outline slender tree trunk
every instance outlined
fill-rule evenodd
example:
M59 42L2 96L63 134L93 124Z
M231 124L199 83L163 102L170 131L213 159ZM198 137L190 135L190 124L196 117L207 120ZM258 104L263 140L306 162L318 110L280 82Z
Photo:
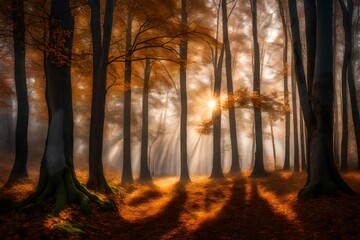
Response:
M181 161L180 176L180 181L185 183L190 181L188 170L187 143L187 93L186 84L187 54L188 44L187 40L183 40L180 45L180 62L181 60L180 69L180 84L181 106L181 112L180 135L180 153L181 151L180 157ZM187 29L187 22L188 24L187 15L187 0L181 0L181 22L184 29Z
M306 76L307 82L308 93L311 98L312 94L313 82L314 77L315 67L316 42L317 41L316 34L316 22L317 18L316 11L316 4L314 0L304 0L305 23L306 41L307 68L307 72ZM311 161L310 160L310 145L309 132L306 135L306 139L307 161ZM310 164L309 162L307 164L309 169Z
M111 192L111 189L107 183L103 171L102 155L103 145L103 134L105 114L106 96L106 80L108 56L111 39L113 16L113 7L114 5L113 0L107 0L106 5L103 29L103 42L101 42L100 10L100 0L90 0L89 2L91 10L91 28L93 43L93 72L92 105L91 112L90 131L89 154L89 178L87 183L87 187L100 191L104 191Z
M337 1L334 1L334 5L333 26L333 49L334 55L335 55L333 60L334 78L334 124L334 161L339 168L340 164L339 145L339 119L338 100L337 77L337 26L337 16L338 10L337 12L338 6Z
M289 100L288 79L288 40L287 25L284 10L284 8L282 4L282 0L278 0L278 2L282 24L284 38L283 59L283 67L284 71L283 75L284 83L284 102L285 106L289 108ZM283 169L285 170L289 170L290 168L290 112L287 112L285 116L285 152L284 165Z
M262 116L260 108L255 107L254 111L255 119L255 130L256 140L255 161L253 170L251 174L252 177L258 177L265 176L266 174L264 166L263 153L263 147L262 124ZM250 0L252 16L252 23L254 50L254 65L253 74L254 76L253 91L259 94L261 93L260 90L260 53L258 41L257 22L257 0Z
M300 106L300 137L301 155L301 171L305 171L307 168L306 159L305 138L303 119L303 114Z
M274 170L276 171L277 160L276 153L275 141L274 138L273 124L270 114L269 117L270 126L271 134L272 146L274 161Z
M232 66L231 51L228 30L227 2L227 0L222 0L222 8L223 30L223 40L225 48L225 63L227 82L227 86L228 98L232 100L233 92ZM236 120L235 113L235 109L232 105L229 108L229 125L231 145L232 160L231 164L230 173L236 173L240 171L239 156L238 150L237 135Z
M353 27L352 29L353 9L353 0L347 0L347 6L345 6L344 0L339 0L340 4L343 14L343 26L345 34L345 48L343 68L345 78L347 77L349 89L349 93L351 105L352 114L353 118L353 123L355 131L356 142L358 154L358 169L360 169L360 153L359 155L360 147L360 120L358 108L355 83L353 70L352 63L352 35ZM346 62L346 67L345 65Z
M299 26L298 22L296 0L289 0L289 9L292 26L291 27L293 38L293 47L297 80L299 91L300 101L303 109L305 122L308 131L310 142L310 164L308 174L308 180L305 186L299 193L299 198L304 198L312 196L332 194L340 191L346 193L354 193L341 177L335 165L333 155L333 127L332 123L333 111L333 71L332 32L332 1L324 1L316 0L317 12L317 27L316 64L313 86L313 96L310 98L307 91L304 71L301 56L301 47Z
M213 100L217 103L215 109L214 107L212 112L213 132L213 161L212 172L210 178L223 178L224 176L222 168L221 145L221 101L220 96L222 76L222 70L224 54L224 47L222 47L220 55L215 70L215 76L213 96Z
M121 184L132 183L133 181L132 171L131 154L131 90L132 86L131 85L132 65L131 62L132 48L131 44L132 22L133 17L132 14L132 10L130 6L128 6L127 26L126 37L126 48L127 54L126 52L125 67L125 76L124 81L125 81L124 104L124 112L123 135L123 164Z
M25 55L25 32L24 9L24 4L23 0L13 0L12 3L13 35L15 67L14 68L15 83L18 107L15 138L15 162L10 175L8 182L10 184L20 178L26 178L28 175L26 166L28 154L28 145L27 138L28 130L29 108L27 89L26 78Z
M143 89L142 110L142 133L141 152L140 165L141 163L140 170L140 175L139 180L145 182L150 181L152 180L148 164L148 116L149 112L148 111L148 103L149 87L150 75L151 71L150 64L150 59L147 58L145 63L145 67L144 84Z
M292 81L291 85L292 91L292 100L293 120L293 141L294 147L293 145L294 153L293 160L294 158L294 171L298 172L299 170L299 151L298 132L298 123L297 104L296 85L296 80L293 78L295 78L294 71L293 72L294 67L292 66Z

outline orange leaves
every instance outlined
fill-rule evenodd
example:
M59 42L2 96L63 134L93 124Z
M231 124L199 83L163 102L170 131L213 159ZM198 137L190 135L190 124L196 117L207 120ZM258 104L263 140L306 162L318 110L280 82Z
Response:
M59 26L58 26L52 30L52 36L53 42L48 46L47 47L47 51L48 53L53 55L54 56L53 63L57 65L59 67L65 65L69 65L70 63L70 58L72 51L67 45L67 43L68 39L72 37L74 31L70 30L65 30L63 29Z
M288 96L290 94L286 93L283 97L279 92L273 91L274 92L259 94L257 91L251 92L246 88L240 88L231 95L221 102L222 102L221 108L226 110L231 108L252 109L260 109L264 112L268 112L273 121L274 120L282 119L285 114L290 111ZM197 133L208 135L212 133L212 120L205 120L198 124Z

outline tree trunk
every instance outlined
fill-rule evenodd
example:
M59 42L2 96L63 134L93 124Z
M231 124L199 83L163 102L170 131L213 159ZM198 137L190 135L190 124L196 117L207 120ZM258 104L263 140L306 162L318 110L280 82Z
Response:
M360 147L360 120L358 108L355 83L353 70L352 63L352 30L353 8L353 0L348 0L346 8L344 0L339 0L340 4L343 14L343 26L345 34L345 48L343 68L345 79L347 76L351 106L354 127L355 131L356 143L358 154L358 169L360 169L360 153L359 155Z
M337 46L337 21L338 5L336 0L334 3L333 28L333 51L335 55L333 60L334 76L334 123L333 121L334 127L334 161L339 168L340 164L339 143L339 117L338 100L337 77Z
M228 98L232 100L233 92L232 66L231 51L228 30L227 2L226 0L222 0L222 8L223 30L223 40L225 48L225 66L226 70L227 86ZM230 173L236 173L240 171L239 156L238 150L237 135L236 121L235 114L235 109L232 105L229 108L229 125L231 145L232 160L231 163Z
M298 121L297 106L297 102L296 97L297 99L296 90L296 83L295 76L293 73L293 69L292 72L292 81L291 85L292 91L292 101L293 121L293 146L294 152L293 150L294 157L293 155L294 165L294 171L298 172L299 170L299 151L298 132ZM294 68L292 65L292 69Z
M272 146L274 161L274 169L276 172L277 159L276 154L276 150L274 137L273 124L270 114L269 113L269 118L270 126L271 134Z
M133 17L131 8L128 6L127 26L126 37L126 48L127 54L126 52L125 67L125 75L124 79L125 83L124 102L124 112L123 135L123 164L121 184L132 183L133 181L132 171L131 154L131 90L132 86L131 85L132 65L131 62L132 48L131 44L132 22Z
M303 118L303 114L300 106L300 137L301 155L301 171L306 171L307 167L306 158L305 139L306 139L304 135L305 135L304 130Z
M103 29L104 29L103 36L103 43L101 43L100 9L100 0L90 0L89 3L91 10L91 28L93 43L93 79L91 116L90 129L89 154L89 178L87 183L87 187L100 191L111 192L111 189L107 183L103 171L102 155L103 143L103 134L105 113L106 97L106 80L108 56L111 38L113 15L113 0L106 0L106 6Z
M151 71L150 64L150 59L147 58L145 64L145 70L144 81L142 101L142 133L141 152L140 165L141 163L140 170L140 175L139 180L142 182L151 182L152 180L148 164L148 113L149 115L148 108L148 103L149 87L150 75Z
M255 134L256 140L255 161L253 170L251 174L252 177L259 177L264 176L268 173L265 172L263 157L263 147L262 124L262 116L260 108L254 107L255 123ZM253 79L253 91L260 94L260 54L258 41L257 24L257 0L250 0L252 16L252 30L253 34L254 52L254 58Z
M284 38L283 59L283 66L284 74L283 72L284 86L284 103L286 107L289 107L289 100L288 79L288 42L287 25L284 10L284 8L282 4L282 0L278 0L278 2L282 24ZM290 112L286 112L285 117L285 152L284 165L283 169L285 170L289 170L290 168Z
M181 62L180 67L180 84L181 106L181 111L180 134L180 166L181 164L180 173L180 181L185 183L190 181L188 170L187 143L187 96L186 81L187 57L188 43L186 39L181 42L180 47L180 60ZM181 21L183 29L187 29L188 20L187 19L187 0L181 0Z
M317 18L316 11L316 4L314 0L304 0L305 23L306 42L307 68L307 73L306 77L307 81L308 93L311 98L312 94L313 82L314 77L315 67L316 42L317 41L316 34L316 22ZM307 160L310 161L310 145L309 132L306 135L306 140ZM309 161L308 166L309 168Z
M312 196L332 194L339 192L348 193L354 193L341 177L335 165L333 155L333 127L332 123L333 113L333 66L332 61L333 57L332 46L332 1L325 1L317 0L317 37L315 69L313 88L313 94L310 107L306 104L311 101L306 91L304 78L301 74L302 62L300 62L301 56L300 46L300 38L298 21L297 17L296 0L289 0L289 8L292 25L294 55L296 62L297 84L298 82L301 103L303 108L305 121L309 135L310 143L310 165L308 175L309 175L307 184L299 193L299 198L304 198Z
M26 168L28 153L28 147L27 138L28 130L29 108L27 89L26 78L25 55L25 33L24 10L24 4L23 0L13 0L12 3L13 35L15 64L14 71L15 83L18 107L15 138L15 162L8 180L8 185L19 179L28 177L27 168Z
M210 178L224 178L222 167L221 159L221 98L220 100L221 92L222 70L224 54L224 47L222 47L218 62L215 69L215 76L213 96L213 100L216 101L216 105L212 111L213 133L213 161L212 172Z
M72 103L71 80L71 68L70 70L72 50L74 23L71 13L69 1L53 0L51 4L51 13L49 41L48 44L50 48L55 50L48 53L46 60L46 78L47 82L46 93L46 101L48 106L49 116L49 126L45 149L45 153L41 164L40 177L36 192L28 197L21 205L27 208L44 205L46 198L55 197L55 206L54 213L57 214L64 208L67 203L75 203L80 205L81 210L85 213L90 213L90 200L102 202L97 196L90 193L80 184L75 175L73 161L73 120Z

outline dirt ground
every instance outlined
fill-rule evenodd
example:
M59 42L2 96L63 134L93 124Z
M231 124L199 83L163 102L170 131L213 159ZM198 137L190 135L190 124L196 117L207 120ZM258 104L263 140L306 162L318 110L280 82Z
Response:
M44 209L38 209L31 213L24 213L14 211L0 215L0 239L137 239L297 239L360 239L360 195L321 198L298 201L296 197L298 190L305 184L306 174L302 173L280 172L272 173L269 177L261 179L250 179L247 172L240 175L221 180L210 180L206 177L192 177L192 183L182 186L177 183L177 178L156 178L153 185L141 185L137 183L123 187L119 185L120 179L115 173L108 172L107 177L108 181L116 190L116 194L100 195L104 198L113 199L117 205L118 211L103 211L96 204L92 204L92 212L89 216L81 214L77 206L69 206L56 217L51 214L54 204L50 200ZM18 201L24 198L36 188L37 168L33 166L30 170L30 177L34 180L8 188L0 188L0 198L9 198ZM345 179L356 192L360 192L360 173L348 173L343 175ZM0 163L0 187L4 184L10 168L9 164ZM77 171L77 175L81 182L85 182L87 177L87 171Z

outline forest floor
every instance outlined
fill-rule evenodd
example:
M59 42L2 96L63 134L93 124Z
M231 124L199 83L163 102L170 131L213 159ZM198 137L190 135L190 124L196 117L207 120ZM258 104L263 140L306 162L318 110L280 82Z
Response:
M117 189L117 193L109 195L102 195L103 198L113 199L117 205L118 211L105 211L100 209L98 205L93 204L91 215L82 215L77 206L69 206L56 217L50 214L54 206L51 201L42 209L36 210L30 214L13 211L0 215L0 239L154 239L338 239L360 239L360 195L319 198L300 201L296 198L298 190L302 187L306 179L306 173L276 172L263 179L252 179L248 177L249 173L220 180L211 180L206 177L192 177L192 183L182 186L177 183L177 178L155 178L153 185L141 185L137 183L123 187L119 185L120 179L115 173L107 173L107 178L110 184ZM35 181L18 184L10 188L0 190L0 198L10 198L19 202L35 189L36 185ZM356 192L360 193L360 173L345 173L344 178ZM4 183L10 167L0 162L0 188ZM77 171L77 175L81 182L85 182L87 177L87 171ZM36 167L30 170L30 177L36 179Z

